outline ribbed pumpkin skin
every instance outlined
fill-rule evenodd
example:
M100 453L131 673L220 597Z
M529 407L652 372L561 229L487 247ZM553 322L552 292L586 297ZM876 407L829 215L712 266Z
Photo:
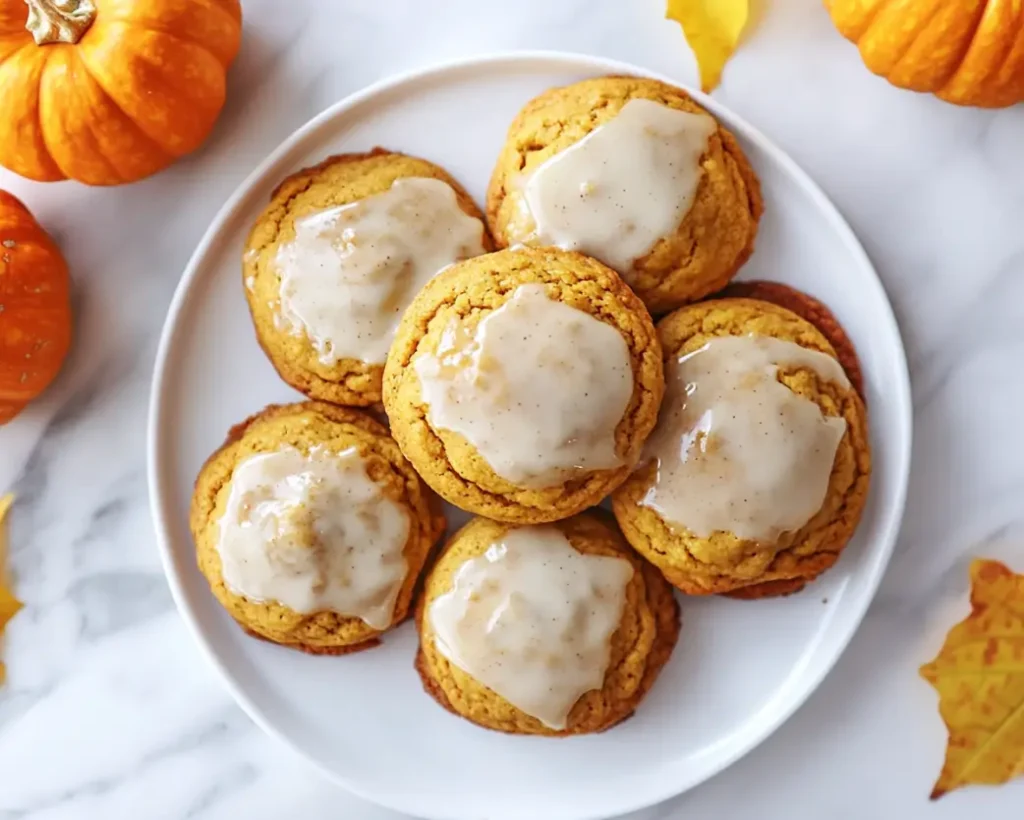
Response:
M824 0L839 32L857 45L864 62L869 69L899 87L930 93L954 104L992 108L1008 107L1024 100L1024 4L1019 0Z
M70 346L72 331L68 270L61 252L23 204L10 194L0 189L0 425L10 421L51 383L61 368Z
M0 0L0 164L20 175L43 182L69 178L93 185L113 185L135 181L159 171L198 147L208 135L225 101L226 71L238 52L241 34L240 0L94 0L95 19L77 42L38 45L26 28L29 10L25 0Z

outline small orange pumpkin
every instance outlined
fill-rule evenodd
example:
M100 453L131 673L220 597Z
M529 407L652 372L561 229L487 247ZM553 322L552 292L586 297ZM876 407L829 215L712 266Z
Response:
M899 87L933 93L942 99L957 104L992 108L1005 107L1024 101L1024 5L1017 0L843 0L824 0L839 32L857 45L867 68Z
M237 55L241 33L240 0L0 0L0 164L21 175L41 182L70 178L93 185L111 185L135 181L157 172L198 147L209 133L225 101L227 69Z
M48 386L56 376L69 350L72 332L68 269L60 250L23 204L10 194L0 189L0 425L10 421Z

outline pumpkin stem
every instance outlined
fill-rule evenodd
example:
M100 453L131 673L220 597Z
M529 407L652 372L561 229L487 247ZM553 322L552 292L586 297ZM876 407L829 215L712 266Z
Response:
M93 0L25 0L29 10L26 27L38 45L57 43L76 44L95 19L96 9Z

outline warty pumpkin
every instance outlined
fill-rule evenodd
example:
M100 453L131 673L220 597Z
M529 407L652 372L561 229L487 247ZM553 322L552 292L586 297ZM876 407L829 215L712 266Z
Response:
M957 104L992 108L1009 106L1024 101L1024 4L1018 0L824 0L839 32L856 44L867 68L899 87L933 93L942 99Z
M210 131L225 101L227 70L237 54L241 33L240 0L0 0L0 164L33 180L52 181L70 178L94 185L111 185L135 181L158 171L200 146Z
M11 194L0 190L0 425L10 421L51 383L61 368L70 346L72 331L68 269L60 250L23 204Z

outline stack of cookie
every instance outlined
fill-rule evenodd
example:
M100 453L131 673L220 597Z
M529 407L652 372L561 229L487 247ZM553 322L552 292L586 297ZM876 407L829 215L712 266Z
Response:
M413 612L421 638L416 666L427 690L444 708L487 728L523 734L564 735L606 730L632 713L668 659L679 635L678 591L755 598L794 592L834 564L858 523L868 489L870 457L860 374L854 350L827 309L804 294L770 283L729 283L752 252L763 205L758 180L734 137L683 90L647 78L603 77L547 91L527 104L513 122L490 182L485 217L450 174L426 160L384 150L336 156L285 179L251 231L243 262L245 288L259 342L283 379L311 400L267 409L235 428L198 477L190 518L200 565L218 599L242 627L259 637L314 653L339 654L371 646ZM473 517L434 552L447 523L439 498Z

